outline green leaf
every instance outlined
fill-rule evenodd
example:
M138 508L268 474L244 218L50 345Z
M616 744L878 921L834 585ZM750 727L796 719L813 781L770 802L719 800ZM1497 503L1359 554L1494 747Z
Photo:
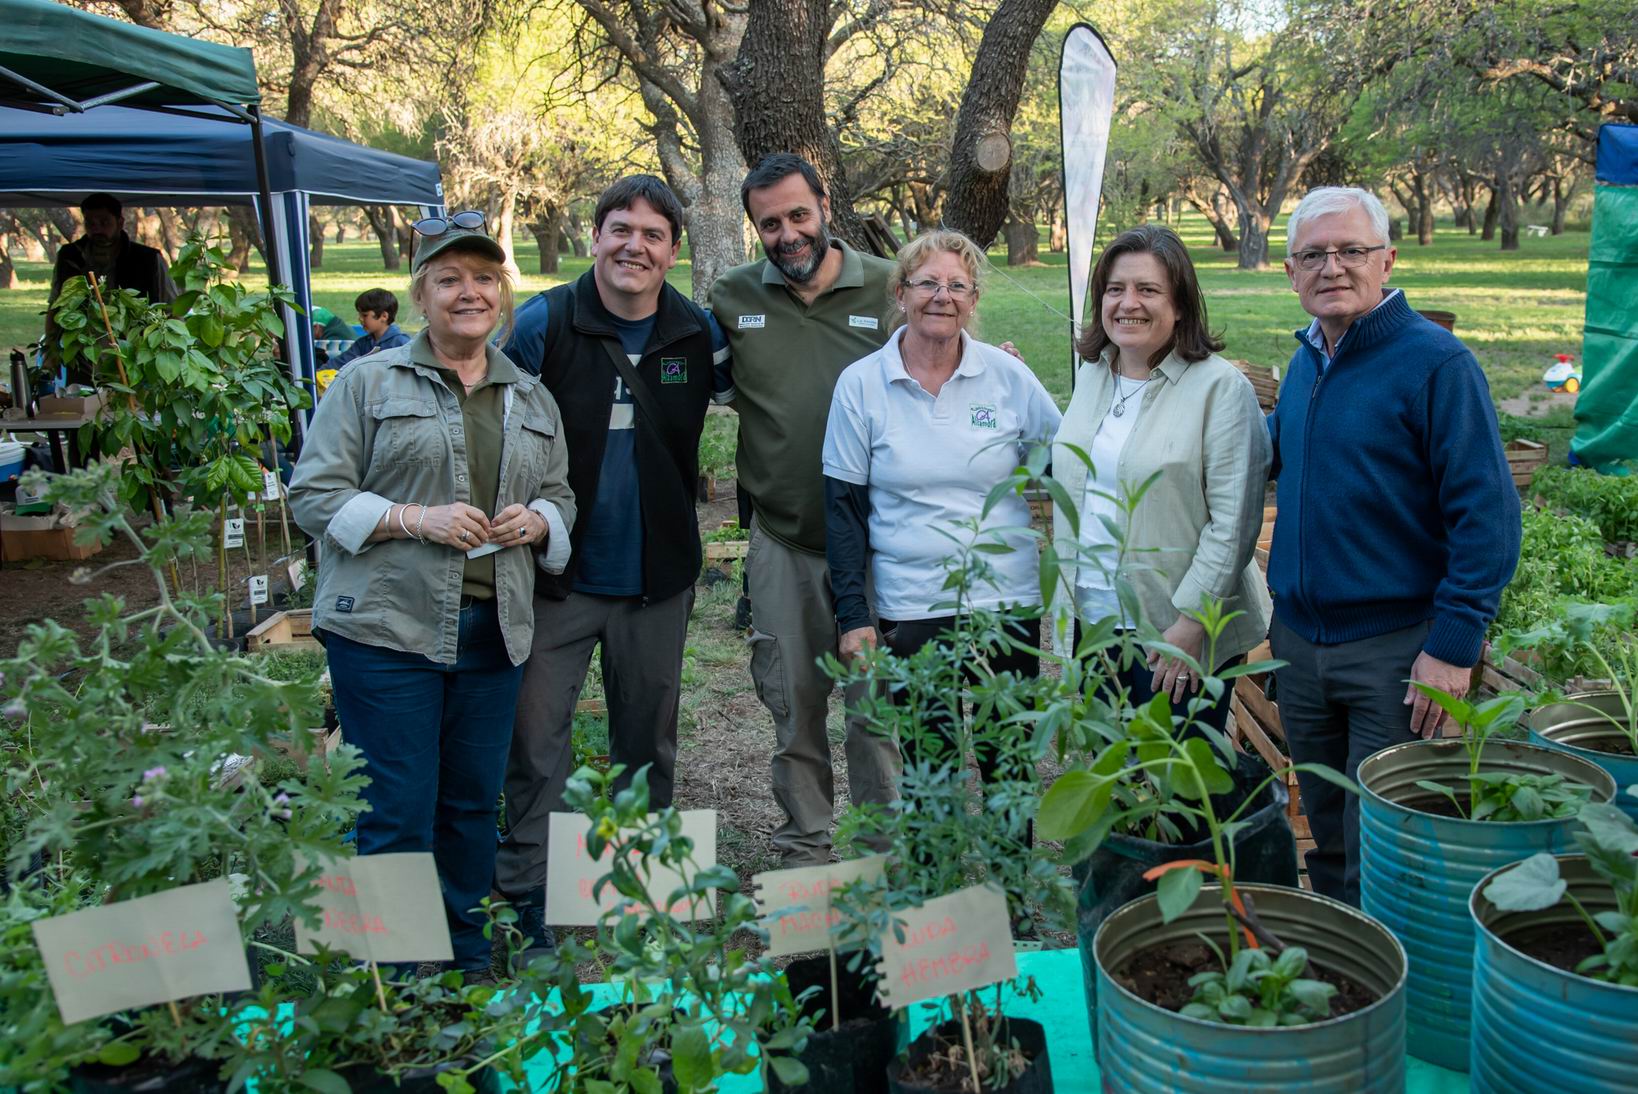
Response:
M1189 910L1193 905L1202 887L1203 877L1200 872L1192 868L1179 868L1160 876L1157 886L1157 895L1163 922L1170 923Z
M673 1033L672 1042L674 1076L683 1090L695 1090L705 1088L715 1076L709 1040L702 1027L695 1025L677 1026Z
M300 1077L302 1084L309 1089L324 1094L350 1094L351 1088L345 1079L334 1071L325 1069L314 1069L303 1072Z
M801 1061L793 1057L774 1055L768 1057L768 1061L780 1082L787 1086L800 1086L809 1082L809 1071Z
M1603 849L1616 854L1638 855L1638 825L1618 807L1608 803L1590 803L1582 806L1577 816L1589 836Z
M1221 760L1207 741L1199 737L1192 737L1183 742L1183 749L1202 777L1207 792L1213 796L1232 792L1235 786L1232 776L1225 769Z
M1224 1019L1233 1022L1246 1022L1251 1018L1252 1007L1250 1001L1241 995L1236 994L1226 997L1218 1006L1218 1011Z
M1561 879L1557 860L1550 854L1541 851L1496 877L1485 889L1483 895L1499 909L1507 911L1534 911L1551 907L1559 902L1567 888L1567 883Z
M1329 1015L1331 998L1337 993L1337 988L1330 984L1312 979L1295 979L1287 987L1287 991L1300 1004L1318 1015Z
M112 1067L124 1067L133 1063L141 1057L140 1049L134 1044L128 1041L116 1040L104 1044L98 1052L97 1059L99 1063Z

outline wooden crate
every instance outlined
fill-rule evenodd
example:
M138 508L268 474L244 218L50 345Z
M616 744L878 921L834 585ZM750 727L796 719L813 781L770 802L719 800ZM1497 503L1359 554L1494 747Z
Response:
M1242 748L1249 746L1275 771L1290 766L1291 760L1282 749L1285 739L1277 704L1267 698L1262 689L1266 674L1253 674L1236 679L1231 702L1235 743ZM1300 842L1311 839L1310 827L1302 806L1299 786L1294 773L1286 773L1285 779L1288 796L1287 815L1294 835ZM1268 656L1265 646L1247 656L1249 661L1267 660Z
M1527 491L1536 472L1547 463L1548 449L1544 443L1520 439L1508 442L1503 446L1511 474L1516 487L1521 493Z
M704 562L708 566L716 562L745 558L748 553L749 541L719 541L704 544Z
M1276 506L1265 506L1263 514L1263 520L1254 551L1255 560L1266 578L1276 515Z
M1277 370L1270 366L1259 366L1243 360L1231 361L1250 381L1256 393L1259 405L1265 413L1273 410L1278 398L1279 378Z
M252 653L264 653L279 650L318 650L323 647L312 635L312 609L293 609L274 613L251 630L246 637L248 651Z

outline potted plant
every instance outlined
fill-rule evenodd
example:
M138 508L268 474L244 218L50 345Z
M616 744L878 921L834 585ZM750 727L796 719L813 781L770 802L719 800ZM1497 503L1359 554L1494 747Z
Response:
M1475 889L1469 903L1478 941L1474 966L1471 1065L1474 1091L1547 1090L1570 1082L1582 1089L1620 1089L1638 1073L1638 825L1611 804L1592 803L1582 808L1574 837L1583 854L1558 856L1542 853L1492 872ZM1627 788L1624 797L1638 797L1637 786Z
M625 789L613 790L624 769L616 764L606 772L583 766L569 780L564 801L587 820L586 850L595 861L608 854L608 872L593 885L594 900L611 888L621 900L604 913L593 945L569 941L532 962L521 974L520 987L542 998L555 997L558 1017L545 1020L558 1039L547 1090L593 1094L629 1089L650 1094L672 1089L682 1094L713 1089L721 1076L758 1073L795 1085L806 1081L806 1071L796 1059L810 1028L767 960L749 957L735 941L758 921L754 902L740 892L738 877L726 866L697 862L693 841L682 834L682 816L673 807L650 812L646 768L639 770ZM618 988L617 998L603 1006L577 982L577 965L599 959ZM655 873L664 868L681 880L669 893L654 892ZM711 917L706 906L714 901L717 913Z
M1559 749L1597 764L1610 774L1618 786L1638 785L1638 698L1633 689L1638 677L1638 646L1630 640L1638 617L1638 600L1628 598L1602 603L1564 601L1556 620L1529 632L1504 635L1500 644L1504 650L1527 649L1560 661L1579 654L1597 666L1600 675L1609 681L1608 689L1570 693L1539 704L1528 719L1530 742ZM1638 820L1638 799L1620 796L1616 803Z
M1457 1071L1466 1069L1474 935L1466 904L1475 884L1491 870L1539 851L1557 853L1571 850L1575 814L1588 800L1609 801L1616 790L1609 774L1588 760L1515 740L1524 701L1513 693L1475 704L1418 684L1460 727L1462 738L1419 741L1389 747L1366 759L1359 768L1361 909L1386 924L1404 945L1410 960L1408 995L1409 1052L1420 1058Z
M1095 1025L1099 1062L1107 1089L1209 1090L1216 1076L1231 1074L1249 1090L1310 1089L1316 1084L1351 1090L1402 1090L1405 958L1400 945L1381 924L1340 903L1291 887L1248 883L1238 878L1235 836L1259 800L1260 787L1232 797L1238 756L1223 735L1194 724L1193 710L1179 717L1161 694L1126 717L1104 745L1054 782L1041 804L1041 832L1076 849L1099 845L1110 833L1164 814L1203 830L1209 857L1172 860L1145 871L1157 888L1105 916L1089 948L1096 981ZM1226 621L1219 608L1201 615L1210 643ZM1351 780L1317 764L1298 767L1353 790ZM1208 694L1222 694L1223 679L1207 679Z
M321 713L315 679L271 680L254 663L216 650L205 633L205 604L174 593L161 572L168 563L199 547L209 527L206 513L169 514L138 535L120 498L119 470L107 463L35 483L103 541L121 534L140 551L140 563L153 575L158 601L153 608L131 610L111 595L88 602L94 633L85 641L52 620L31 626L13 658L0 662L9 794L19 835L7 851L7 875L36 890L47 907L106 905L216 878L231 880L244 944L259 949L258 928L312 913L309 857L343 852L342 834L362 808L357 750L340 747L323 763L276 781L222 779L228 757L269 754L275 745L305 741ZM175 1089L210 1079L230 1037L223 996L216 994L102 1018L69 1052L39 1056L28 1083L69 1071L81 1089L140 1089L145 1082ZM3 1025L42 1003L8 995Z
M831 672L845 683L869 679L875 688L860 709L875 732L896 733L914 759L904 765L898 798L888 810L854 809L847 822L855 835L889 843L887 865L881 879L855 882L833 899L843 916L840 950L849 954L847 967L857 975L882 955L882 940L891 934L903 942L905 911L980 883L1004 892L1015 929L1027 929L1038 919L1065 921L1072 895L1045 846L1034 841L1031 830L1038 799L1031 732L1022 724L1033 707L1035 682L991 671L985 653L1012 643L1009 612L962 611L966 591L983 578L983 563L970 546L959 549L949 572L957 619L950 641L928 645L906 658L875 648L849 666L832 663ZM887 1069L887 1089L896 1092L982 1090L1021 1092L1051 1089L1051 1067L1045 1033L1038 1023L1006 1013L1008 991L1038 998L1032 979L955 993L930 1003L933 1021ZM1007 755L993 779L981 783L966 762L977 754ZM862 1049L882 1042L866 1023L850 1036Z

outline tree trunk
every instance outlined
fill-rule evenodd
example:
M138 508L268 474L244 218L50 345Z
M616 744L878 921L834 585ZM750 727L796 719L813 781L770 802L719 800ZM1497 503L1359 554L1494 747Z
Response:
M385 205L379 206L368 205L363 207L367 220L377 236L384 268L389 271L401 270L402 260L399 251L395 224L396 216L394 207Z
M1552 184L1553 211L1550 231L1553 236L1564 234L1569 195L1564 189L1562 177L1554 177Z
M1489 241L1495 238L1499 209L1496 189L1492 188L1490 192L1490 198L1485 210L1481 235L1482 240Z
M861 218L853 206L853 194L843 166L839 143L825 116L824 76L826 43L834 19L828 0L759 0L751 5L735 60L723 65L718 76L733 106L734 133L744 164L753 166L768 154L781 151L796 153L815 166L828 191L831 231L864 252L872 250Z
M309 228L311 242L310 261L310 268L316 270L322 268L325 241L324 240L324 226L315 215L310 215Z
M1415 220L1418 244L1424 246L1432 244L1434 231L1433 196L1429 189L1426 175L1419 171L1413 178L1413 191L1418 199Z
M1007 250L1007 266L1012 267L1041 265L1038 256L1040 232L1032 222L1022 220L1014 216L1009 216L1004 226L1004 230Z
M1399 217L1389 217L1389 242L1398 242L1402 240L1403 236L1403 229Z
M1262 270L1268 267L1268 231L1271 217L1264 209L1236 201L1240 208L1240 230L1237 267L1244 270Z
M1003 0L987 24L975 56L959 112L944 184L948 197L945 204L945 224L967 235L982 248L988 247L1009 216L1008 191L1012 158L1011 130L1028 70L1031 49L1049 15L1058 7L1056 0Z
M493 238L500 244L507 264L515 266L515 255L513 237L513 226L515 218L517 199L517 191L510 189L502 190L497 214L494 220Z
M338 245L343 244L345 241L347 230L346 224L336 224L335 243Z
M549 206L541 209L538 215L529 222L528 227L536 241L539 252L539 272L543 274L554 274L559 272L560 266L559 238L565 218L560 208Z
M703 305L708 297L710 287L721 274L746 261L744 210L738 197L747 168L735 135L734 106L718 73L727 60L714 61L708 53L697 103L695 126L699 143L700 169L698 188L684 211L691 264L691 289L694 300Z
M10 253L5 244L5 237L0 235L0 290L9 290L17 288L19 280L13 260Z
M1518 203L1511 177L1503 173L1496 195L1496 202L1499 206L1500 247L1501 251L1514 251L1520 249L1520 232Z
M1051 253L1063 253L1067 248L1067 225L1064 213L1064 197L1060 194L1054 201L1050 212L1048 244Z
M260 230L256 214L252 208L238 205L229 207L228 213L230 242L229 263L240 275L246 274L250 267L252 247L261 251Z
M587 243L587 235L584 224L580 216L575 213L570 213L567 219L566 234L570 242L573 254L579 258L589 257L589 249Z

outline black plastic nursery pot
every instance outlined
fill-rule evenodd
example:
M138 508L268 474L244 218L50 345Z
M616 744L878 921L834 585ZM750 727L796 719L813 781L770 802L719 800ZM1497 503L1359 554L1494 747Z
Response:
M796 960L783 970L793 996L809 988L818 989L801 1003L804 1014L811 1018L824 1011L802 1052L796 1058L809 1069L809 1082L803 1087L787 1087L769 1070L767 1074L767 1091L853 1092L857 1094L882 1094L888 1090L886 1073L897 1047L898 1022L891 1011L876 1000L877 977L869 965L850 973L843 958L837 957L837 989L842 1020L839 1027L834 1024L829 957L824 955Z
M1016 1043L1029 1063L1022 1074L1000 1087L985 1086L985 1094L1051 1094L1053 1087L1047 1041L1044 1029L1034 1021L1018 1018L1004 1018L1006 1037ZM893 1094L951 1094L961 1089L959 1085L924 1086L910 1077L942 1044L961 1044L963 1040L962 1025L957 1019L951 1019L921 1034L909 1044L906 1057L891 1060L886 1073L886 1089ZM846 1089L809 1086L814 1092ZM963 1072L959 1081L969 1081Z
M1311 962L1324 972L1342 975L1377 998L1361 1008L1318 1022L1290 1027L1254 1028L1199 1020L1149 1001L1121 981L1136 960L1158 947L1181 944L1203 947L1202 934L1226 953L1228 940L1220 886L1203 886L1192 907L1170 923L1163 923L1156 894L1137 899L1106 918L1093 943L1100 997L1098 1011L1099 1066L1105 1094L1242 1094L1247 1091L1299 1094L1401 1094L1405 1087L1405 992L1407 962L1404 949L1384 925L1343 903L1295 888L1242 884L1235 887L1274 937L1307 951Z
M197 1092L216 1092L224 1089L225 1083L218 1077L219 1063L191 1057L178 1063L144 1058L126 1066L118 1067L97 1063L80 1065L70 1071L70 1089L81 1094L193 1094Z
M1097 987L1093 941L1106 916L1130 902L1155 890L1155 882L1143 880L1142 873L1165 862L1184 859L1214 859L1209 837L1187 844L1170 844L1113 833L1087 861L1074 865L1073 876L1077 884L1077 932L1089 1026L1095 1057L1097 1053ZM1288 794L1280 778L1265 785L1245 819L1247 824L1234 839L1236 879L1295 888L1300 883L1296 846L1286 814ZM1236 790L1213 801L1219 816L1226 816L1272 772L1260 758L1246 753L1232 774Z

